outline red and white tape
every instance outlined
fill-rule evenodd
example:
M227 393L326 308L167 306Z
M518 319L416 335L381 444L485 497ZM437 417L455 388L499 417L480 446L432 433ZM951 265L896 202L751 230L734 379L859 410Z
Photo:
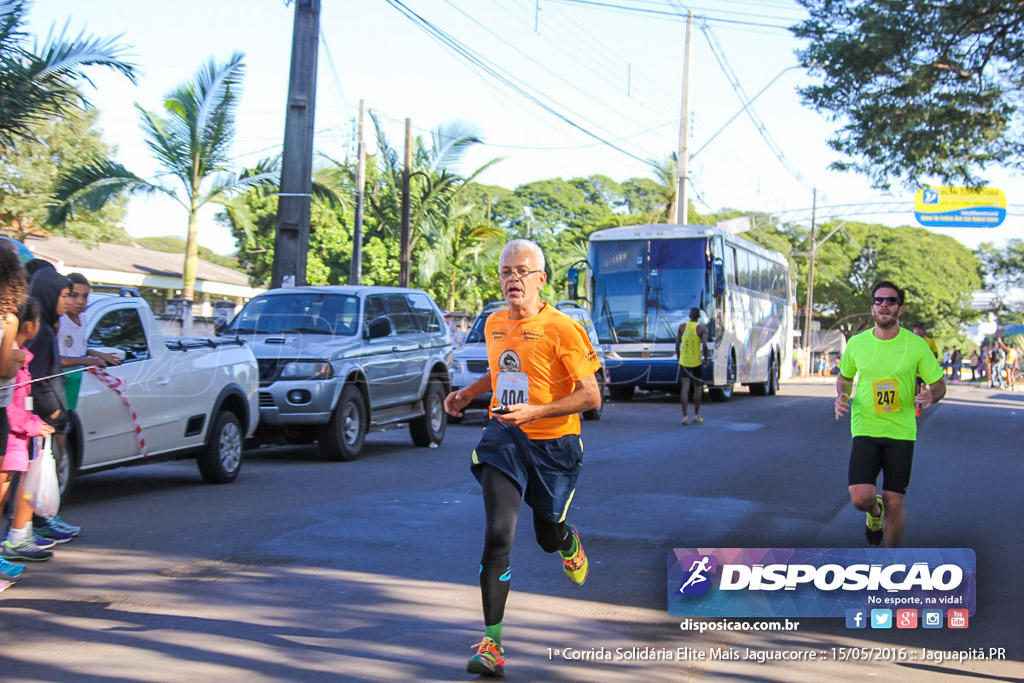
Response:
M142 429L139 423L137 414L126 397L125 384L123 380L110 374L104 369L93 366L88 368L88 371L95 375L99 380L118 394L128 411L136 438L140 452L144 457L148 456L145 439L142 433Z

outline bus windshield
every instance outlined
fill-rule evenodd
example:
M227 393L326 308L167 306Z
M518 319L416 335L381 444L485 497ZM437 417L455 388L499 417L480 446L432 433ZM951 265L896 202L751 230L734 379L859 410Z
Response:
M706 240L701 238L674 240L653 240L599 241L591 243L590 263L593 269L594 287L593 318L599 339L603 344L673 342L679 325L686 320L691 307L703 308L705 303L704 289L707 276Z

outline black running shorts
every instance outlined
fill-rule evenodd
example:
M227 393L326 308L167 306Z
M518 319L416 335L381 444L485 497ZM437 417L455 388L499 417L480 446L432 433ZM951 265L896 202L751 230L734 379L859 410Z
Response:
M538 518L554 523L564 521L582 466L583 453L582 438L577 434L551 439L530 440L518 427L504 425L493 417L487 425L480 441L473 453L471 469L479 482L483 463L494 466L515 481L525 500Z
M876 486L879 472L883 473L883 490L905 495L909 483L915 442L881 437L853 436L849 467L849 485L868 484Z

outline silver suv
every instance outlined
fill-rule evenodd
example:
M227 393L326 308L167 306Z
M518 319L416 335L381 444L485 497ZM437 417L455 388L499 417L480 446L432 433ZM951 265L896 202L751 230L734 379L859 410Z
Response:
M353 460L359 456L369 428L407 421L413 442L420 447L443 442L447 423L443 402L449 390L452 352L448 331L439 308L426 292L404 288L347 286L312 286L271 290L252 299L225 329L223 335L237 335L249 341L258 362L260 423L256 438L267 440L282 438L294 443L317 441L322 455L329 460Z
M454 370L452 378L452 390L458 390L471 384L489 369L484 332L486 320L493 311L507 309L507 302L500 301L488 303L474 321L463 345L454 352ZM586 331L599 357L601 365L596 378L602 394L602 403L595 408L582 413L585 420L599 420L603 412L605 380L607 376L605 368L605 357L589 312L574 301L563 301L556 304L556 308L576 320ZM468 408L487 408L491 398L491 392L485 392L472 401ZM448 421L458 423L462 419L449 416Z

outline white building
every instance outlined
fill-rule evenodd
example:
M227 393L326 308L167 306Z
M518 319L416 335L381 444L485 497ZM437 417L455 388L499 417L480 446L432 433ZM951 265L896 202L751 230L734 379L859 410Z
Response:
M132 246L104 244L91 248L65 237L54 236L43 239L29 237L24 243L37 257L49 261L62 273L79 272L93 284L124 286L134 287L150 304L156 314L169 313L168 303L181 296L184 254L163 252ZM199 259L193 315L202 318L213 317L214 302L232 302L236 310L248 300L266 290L249 287L248 277L244 273Z

